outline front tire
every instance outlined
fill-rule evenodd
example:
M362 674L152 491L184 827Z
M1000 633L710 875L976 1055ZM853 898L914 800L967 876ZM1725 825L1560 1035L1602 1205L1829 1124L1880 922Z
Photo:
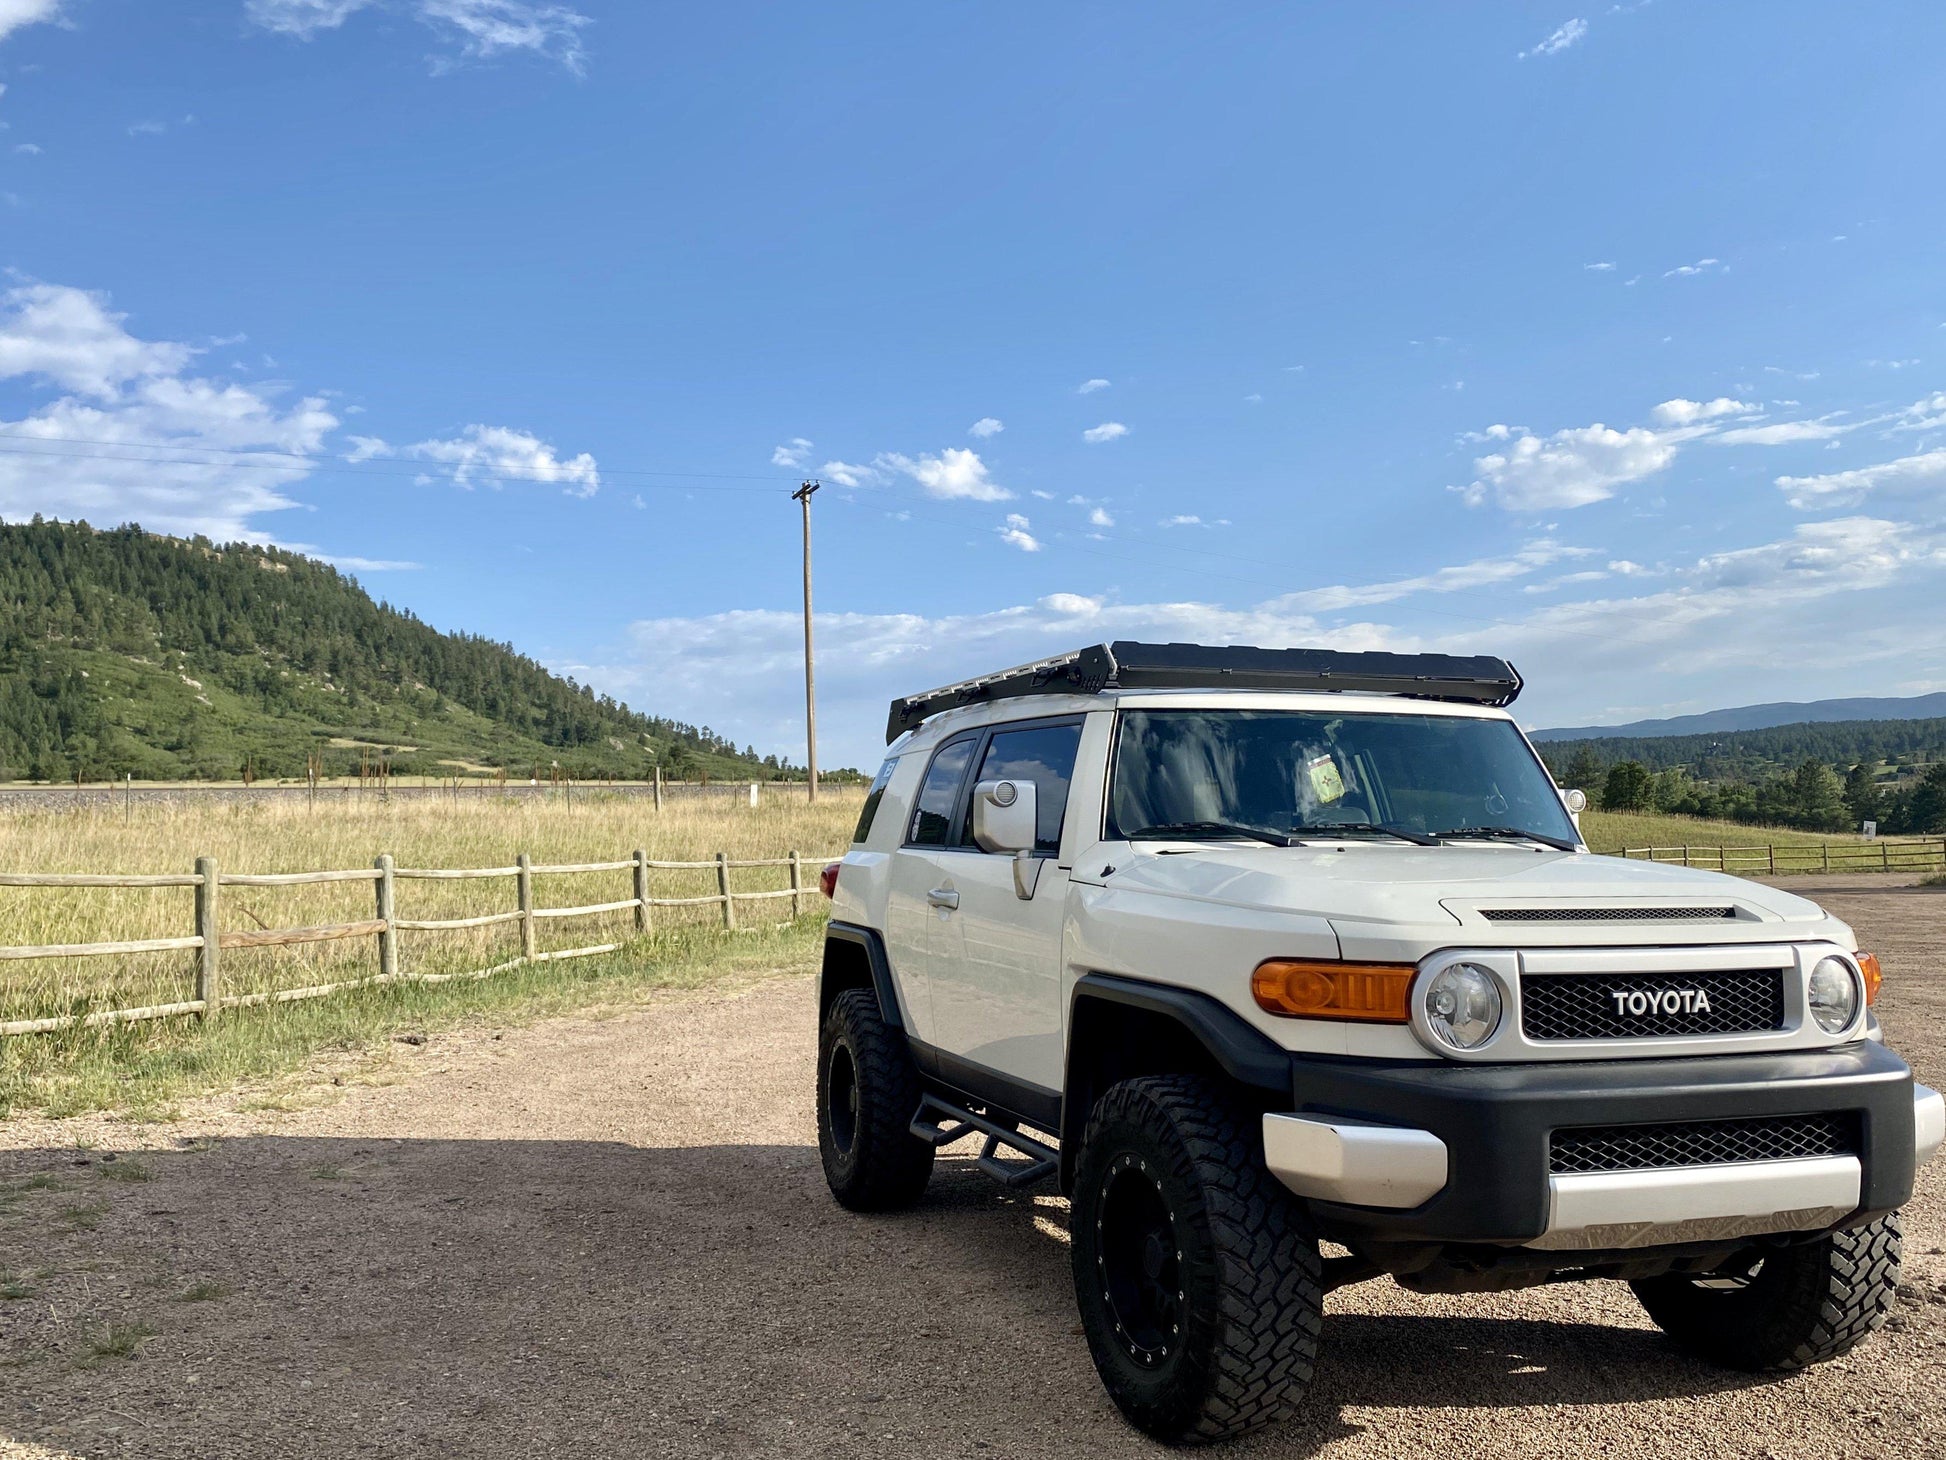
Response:
M1189 1076L1132 1078L1107 1090L1092 1113L1077 1162L1072 1211L1072 1259L1081 1318L1094 1362L1110 1396L1131 1424L1165 1443L1214 1442L1286 1418L1294 1412L1312 1380L1322 1319L1321 1265L1317 1244L1301 1205L1265 1168L1254 1119L1210 1082Z
M916 1204L927 1185L933 1165L934 1146L911 1134L910 1126L922 1100L919 1076L903 1037L886 1025L871 989L852 989L840 993L831 1003L820 1029L817 1105L819 1148L829 1189L843 1207L864 1212L896 1210Z
M1651 1318L1682 1348L1712 1364L1748 1372L1795 1370L1845 1354L1883 1323L1893 1304L1901 1266L1901 1231L1896 1213L1854 1230L1834 1233L1813 1242L1763 1254L1760 1262L1702 1277L1667 1275L1630 1284Z

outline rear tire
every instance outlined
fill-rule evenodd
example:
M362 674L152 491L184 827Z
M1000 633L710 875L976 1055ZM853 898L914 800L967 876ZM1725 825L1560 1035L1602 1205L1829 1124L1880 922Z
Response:
M1669 1275L1630 1284L1650 1316L1678 1346L1708 1362L1746 1372L1795 1370L1843 1355L1883 1323L1893 1304L1901 1266L1901 1231L1896 1213L1854 1230L1835 1233L1814 1242L1763 1254L1761 1262L1743 1270L1699 1277Z
M1266 1169L1255 1119L1209 1080L1174 1076L1127 1080L1106 1091L1092 1113L1077 1162L1072 1211L1072 1256L1079 1308L1094 1363L1110 1396L1130 1423L1165 1443L1218 1441L1285 1418L1295 1412L1313 1377L1322 1318L1321 1264L1317 1244L1302 1206Z
M911 1134L910 1126L922 1100L919 1076L903 1037L885 1024L873 991L853 988L840 993L830 1004L820 1031L817 1101L819 1147L828 1186L840 1204L854 1211L889 1211L917 1203L929 1180L935 1154L933 1145Z

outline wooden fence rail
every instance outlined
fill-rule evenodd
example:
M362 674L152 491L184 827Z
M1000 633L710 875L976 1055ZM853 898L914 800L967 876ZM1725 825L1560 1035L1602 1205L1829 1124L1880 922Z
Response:
M733 859L720 852L708 861L654 860L639 849L623 860L537 865L522 853L514 866L459 869L398 868L389 855L380 855L373 868L266 874L221 873L212 858L197 858L194 874L98 874L0 873L0 888L195 888L195 933L186 936L74 944L0 947L0 962L190 951L197 953L194 999L134 1008L101 1010L0 1023L0 1036L26 1035L192 1014L207 1018L221 1010L315 998L393 982L435 983L488 977L520 966L616 952L624 945L614 942L544 951L536 947L536 924L632 910L637 934L653 932L653 909L718 905L725 930L738 928L738 903L791 898L791 917L801 916L807 891L803 874L806 859L796 850L781 858ZM303 945L375 937L380 969L374 974L309 987L240 994L222 992L223 950ZM273 887L366 881L374 886L374 917L340 923L279 929L223 930L218 926L221 887ZM443 973L401 971L398 965L398 932L474 929L511 923L520 924L521 954L483 969ZM419 919L399 917L395 903L396 880L457 880L516 878L516 907L470 917ZM632 873L633 894L625 899L573 905L539 906L534 900L534 877L624 872ZM660 897L651 895L649 873L660 870L715 872L718 891L704 896ZM737 890L730 884L732 870L789 868L789 887L771 890ZM811 858L815 865L835 858Z
M1733 846L1685 846L1625 848L1622 855L1626 857L1727 872L1777 874L1841 871L1921 871L1946 868L1946 838Z

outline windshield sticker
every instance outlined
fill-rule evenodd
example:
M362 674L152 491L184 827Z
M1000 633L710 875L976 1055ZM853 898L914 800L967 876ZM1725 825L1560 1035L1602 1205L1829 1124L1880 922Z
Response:
M1321 802L1328 804L1335 803L1344 797L1346 790L1345 784L1333 757L1327 753L1309 761L1306 768L1312 788Z

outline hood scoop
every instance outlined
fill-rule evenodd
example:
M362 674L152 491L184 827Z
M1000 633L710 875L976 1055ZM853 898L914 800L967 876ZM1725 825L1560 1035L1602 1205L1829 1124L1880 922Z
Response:
M1738 910L1733 906L1700 906L1661 905L1628 907L1566 906L1480 908L1477 915L1490 922L1513 923L1675 922L1729 921L1738 919Z

